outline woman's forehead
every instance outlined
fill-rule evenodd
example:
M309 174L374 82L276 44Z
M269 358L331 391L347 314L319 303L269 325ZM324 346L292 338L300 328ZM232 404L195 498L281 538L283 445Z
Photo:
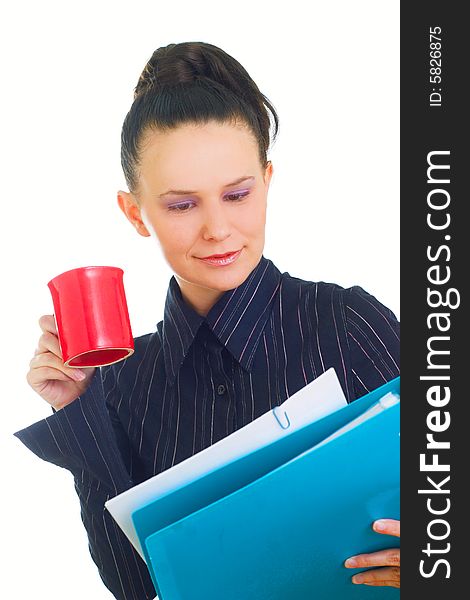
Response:
M220 185L225 185L243 177L255 176L259 170L258 150L255 142L248 132L228 126L211 126L199 127L183 126L177 130L160 134L155 131L153 138L149 137L141 152L140 175L149 185L161 187L160 194L176 186L183 190L197 190L210 177L213 182L220 180Z

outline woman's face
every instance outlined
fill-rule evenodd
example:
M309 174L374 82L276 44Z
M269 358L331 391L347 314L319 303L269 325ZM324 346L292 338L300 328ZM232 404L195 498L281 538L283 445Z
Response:
M256 140L246 127L211 122L204 125L185 125L166 133L152 132L147 135L141 156L138 203L133 195L127 192L118 192L119 206L141 235L154 237L160 244L165 258L175 275L184 298L200 314L205 314L223 293L240 285L259 262L264 249L267 196L272 170L270 161L265 171L261 168ZM236 253L232 258L221 260L203 260L209 256Z

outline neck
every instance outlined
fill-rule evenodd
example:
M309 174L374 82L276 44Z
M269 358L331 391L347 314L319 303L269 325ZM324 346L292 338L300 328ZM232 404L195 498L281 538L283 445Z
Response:
M177 281L183 298L187 304L201 316L206 316L212 307L224 293L221 291L194 285L180 278L179 276L175 275Z

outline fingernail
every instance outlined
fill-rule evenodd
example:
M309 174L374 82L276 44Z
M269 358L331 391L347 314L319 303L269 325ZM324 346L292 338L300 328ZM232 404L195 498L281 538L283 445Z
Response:
M357 565L357 561L353 558L348 558L345 562L345 566L348 567L356 567Z
M77 369L78 370L73 371L71 375L75 380L80 381L84 380L86 378L86 374L84 372Z
M359 584L363 582L363 577L360 575L356 575L352 578L352 582L355 584Z
M387 529L387 523L383 520L379 520L374 523L374 528L378 531L383 531Z

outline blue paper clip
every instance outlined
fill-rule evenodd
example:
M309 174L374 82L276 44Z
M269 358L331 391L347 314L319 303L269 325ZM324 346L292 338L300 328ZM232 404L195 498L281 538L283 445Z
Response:
M274 407L272 410L273 413L277 421L282 429L286 429L290 427L290 421L286 411L284 411L284 415L286 420L287 420L287 425L283 424L280 419L276 411L279 407Z

